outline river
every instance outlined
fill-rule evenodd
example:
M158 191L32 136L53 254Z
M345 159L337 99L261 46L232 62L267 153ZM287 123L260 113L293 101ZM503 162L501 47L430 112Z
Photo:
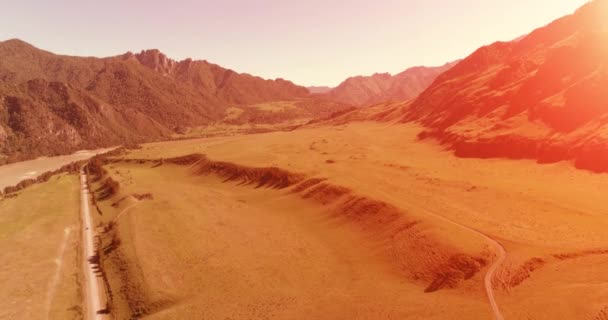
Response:
M18 162L0 166L0 190L8 186L16 185L16 184L25 179L36 178L44 172L56 170L69 163L82 160L88 159L97 154L103 153L113 149L114 148L105 148L107 149L87 150L78 151L72 154L52 157L42 157L32 160Z

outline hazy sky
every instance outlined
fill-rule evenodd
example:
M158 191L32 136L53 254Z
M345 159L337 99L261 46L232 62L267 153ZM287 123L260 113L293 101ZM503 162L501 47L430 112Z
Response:
M282 77L303 85L336 85L348 76L387 72L396 73L414 65L437 65L466 56L480 46L499 40L510 40L572 12L588 1L584 0L299 0L217 0L144 1L140 0L0 0L0 40L19 38L47 50L60 54L106 56L156 47L172 58L180 60L188 57L207 60L235 70L270 78Z

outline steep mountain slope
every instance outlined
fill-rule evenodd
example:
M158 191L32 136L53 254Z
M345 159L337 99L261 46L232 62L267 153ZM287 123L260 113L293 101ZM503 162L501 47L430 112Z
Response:
M135 58L142 64L180 83L191 85L203 95L210 98L214 97L224 103L241 104L252 104L270 101L285 100L308 96L308 90L283 79L267 80L247 74L241 74L206 61L196 61L189 59L178 62L168 58L157 49L143 51L135 55L128 53L124 56L128 58Z
M44 155L53 155L81 149L107 146L123 142L134 142L161 139L171 134L176 127L203 125L224 119L228 107L262 103L266 102L305 99L309 96L308 90L283 79L267 80L246 74L241 74L204 61L195 61L188 59L178 62L170 59L157 50L151 50L105 58L79 57L56 55L36 48L20 40L0 41L0 163Z
M3 152L9 156L8 160L18 160L29 155L52 155L70 152L77 148L95 148L100 146L142 141L150 137L160 137L169 133L168 129L150 117L134 109L124 110L103 102L84 91L62 82L50 82L40 79L33 79L15 87L0 87L0 92L12 92L17 94L4 96L0 116L0 141Z
M327 99L348 104L362 106L370 105L390 100L408 100L414 98L431 84L436 77L445 71L451 68L455 63L449 63L440 67L413 67L393 76L387 73L378 73L371 76L358 76L349 78L335 88L323 95Z
M578 167L605 172L608 168L608 38L608 0L596 0L585 5L572 15L557 20L517 41L496 43L481 48L436 79L434 83L406 108L402 121L418 121L430 129L421 136L432 136L438 138L461 156L531 158L544 162L574 159Z

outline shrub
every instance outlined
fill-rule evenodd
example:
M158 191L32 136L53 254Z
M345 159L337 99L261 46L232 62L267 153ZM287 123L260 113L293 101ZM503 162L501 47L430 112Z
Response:
M120 185L117 181L110 177L108 177L103 183L101 187L97 190L99 194L98 200L104 200L109 198L118 193L119 189L120 189Z
M140 201L143 200L152 200L153 198L152 194L150 193L146 193L144 194L133 194L133 197Z
M87 171L88 174L92 176L97 180L104 176L107 173L103 167L104 163L105 165L105 160L102 158L97 156L92 158L89 162L86 167Z

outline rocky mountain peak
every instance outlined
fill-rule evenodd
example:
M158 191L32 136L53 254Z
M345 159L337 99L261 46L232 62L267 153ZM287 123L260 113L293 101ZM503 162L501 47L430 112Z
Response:
M135 56L140 63L164 75L167 75L172 73L177 63L175 60L169 58L158 49L151 49L149 50L143 50Z

